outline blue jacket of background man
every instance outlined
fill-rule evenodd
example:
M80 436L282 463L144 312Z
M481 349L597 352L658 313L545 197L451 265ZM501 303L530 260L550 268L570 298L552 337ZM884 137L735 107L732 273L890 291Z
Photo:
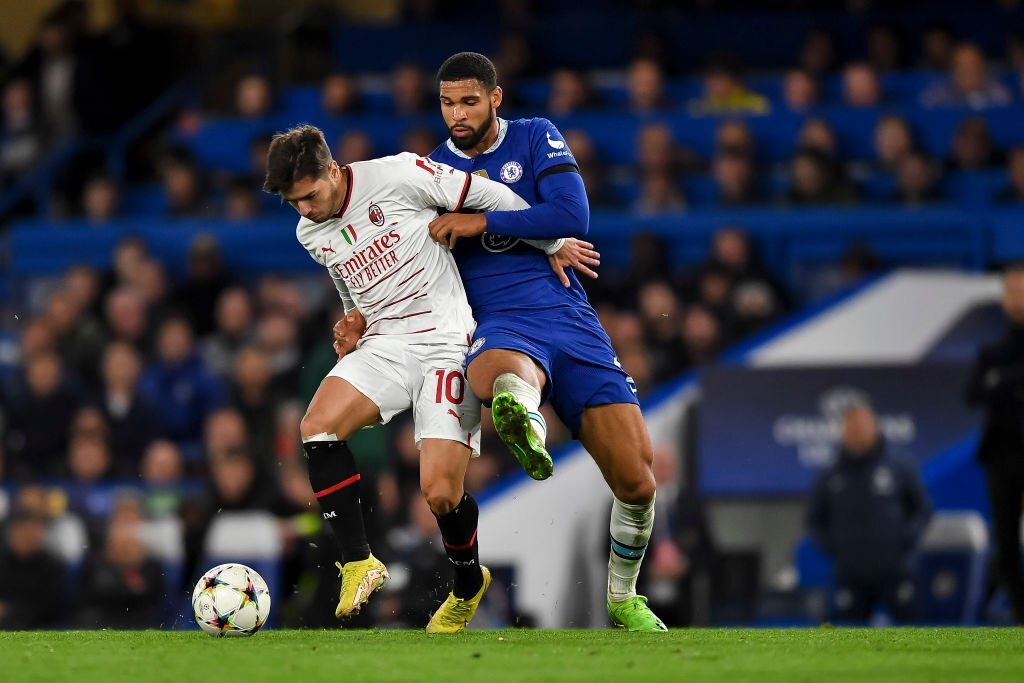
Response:
M858 456L842 450L836 463L821 474L813 489L808 512L808 526L815 541L834 561L837 578L841 581L871 582L882 581L905 574L914 549L931 516L931 505L915 464L888 455L881 439L868 453Z

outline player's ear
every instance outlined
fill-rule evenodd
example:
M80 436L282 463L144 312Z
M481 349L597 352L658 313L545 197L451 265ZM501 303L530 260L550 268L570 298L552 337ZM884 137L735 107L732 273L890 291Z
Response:
M500 86L495 86L490 95L493 108L498 108L501 104L503 92Z

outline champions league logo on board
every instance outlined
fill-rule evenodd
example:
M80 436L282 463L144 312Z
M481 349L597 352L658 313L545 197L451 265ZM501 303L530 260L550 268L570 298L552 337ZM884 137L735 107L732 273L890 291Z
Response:
M805 467L816 468L825 467L833 463L838 455L838 444L842 426L842 415L848 408L860 405L870 405L868 393L856 387L840 385L827 390L818 398L819 415L784 414L777 417L772 424L772 437L779 446L786 448L795 448L799 462ZM914 416L909 413L885 413L879 412L876 416L879 431L888 443L897 446L907 446L915 440L918 431Z

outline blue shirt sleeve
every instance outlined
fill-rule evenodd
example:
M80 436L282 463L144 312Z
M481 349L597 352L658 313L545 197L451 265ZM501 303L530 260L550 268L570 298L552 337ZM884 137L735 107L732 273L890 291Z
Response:
M576 172L562 172L548 175L541 179L538 190L542 201L529 209L486 212L487 232L499 235L527 239L556 239L564 237L583 237L589 228L589 205L582 177Z
M538 183L538 193L542 201L531 208L517 211L487 212L487 231L495 234L526 239L556 239L564 237L580 237L586 234L589 226L589 203L581 176L575 172L563 172L546 175ZM547 170L560 165L570 165L578 168L578 164L561 134L551 122L542 118L532 120L530 138L533 177L539 177Z

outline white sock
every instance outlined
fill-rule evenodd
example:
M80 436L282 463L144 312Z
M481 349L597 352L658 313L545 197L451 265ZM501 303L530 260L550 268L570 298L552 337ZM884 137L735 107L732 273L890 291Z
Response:
M623 503L616 498L613 502L610 525L611 546L608 567L608 599L617 602L636 596L636 583L642 561L651 533L654 517L654 498L647 504L639 505Z
M527 411L536 433L540 439L543 445L546 440L546 421L539 412L541 394L537 389L514 373L505 373L498 376L494 381L492 389L494 395L503 392L511 392L519 402L523 404Z

